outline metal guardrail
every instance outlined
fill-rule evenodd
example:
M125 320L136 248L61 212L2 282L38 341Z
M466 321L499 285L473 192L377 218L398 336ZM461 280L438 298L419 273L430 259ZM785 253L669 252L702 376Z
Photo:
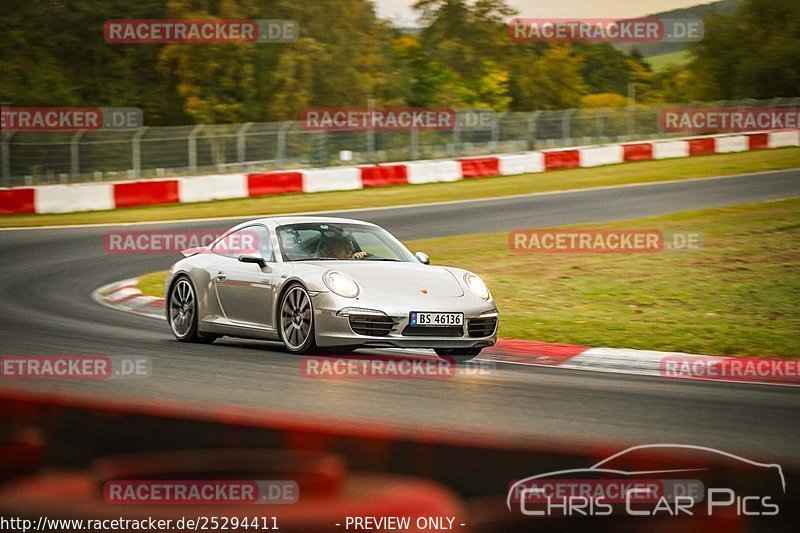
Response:
M59 132L5 131L0 137L0 174L3 186L12 186L146 178L166 176L370 163L471 156L558 147L676 136L659 131L659 112L664 107L740 107L771 108L800 106L800 97L768 100L748 100L653 106L639 105L613 109L578 109L490 114L492 118L479 126L457 127L451 131L312 131L304 129L300 122L262 123L168 127L144 127L136 130ZM340 160L341 152L350 152L352 160Z

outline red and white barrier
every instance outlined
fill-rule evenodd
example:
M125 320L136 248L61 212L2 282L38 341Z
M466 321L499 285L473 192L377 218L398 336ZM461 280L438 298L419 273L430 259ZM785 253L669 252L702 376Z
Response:
M245 174L224 174L222 175L201 176L196 178L179 180L179 192L180 202L184 203L248 197L247 178Z
M34 202L36 213L63 213L77 211L111 210L116 207L113 184L102 184L51 185L35 188Z
M302 170L303 193L309 193L343 190L353 190L362 188L361 173L358 168L350 167L333 167L335 168L314 169Z
M653 155L653 159L663 159L688 157L690 154L688 141L680 140L678 141L660 141L652 143Z
M748 151L749 149L749 141L747 136L743 135L735 135L731 136L719 137L715 138L715 153L726 153Z
M653 143L647 142L643 142L641 143L631 143L622 145L623 151L623 158L625 162L652 160L654 157L654 150Z
M789 131L784 131L772 132L768 134L768 148L774 148L796 146L800 146L800 130L791 130Z
M500 175L511 175L529 173L542 172L545 170L544 165L544 155L540 152L527 152L516 154L507 154L498 156L499 162L499 167Z
M624 162L624 149L622 145L610 145L606 146L583 148L579 150L580 163L580 167L589 167L616 164Z
M461 167L461 178L467 178L493 177L500 175L499 160L497 157L484 157L480 158L472 158L459 160Z
M418 161L354 167L340 167L244 174L228 174L194 177L135 181L13 188L0 189L0 214L64 213L161 204L197 202L290 193L308 193L349 190L403 184L419 184L458 181L464 179L523 174L570 168L587 168L624 162L686 157L705 154L726 153L794 146L800 146L800 130L775 131L648 141L517 153L451 160Z
M580 149L560 149L558 150L548 150L543 152L544 160L545 170L555 170L580 167Z
M401 163L407 167L408 184L418 184L440 182L448 182L457 181L462 179L462 168L459 161L441 160L433 161L420 161Z

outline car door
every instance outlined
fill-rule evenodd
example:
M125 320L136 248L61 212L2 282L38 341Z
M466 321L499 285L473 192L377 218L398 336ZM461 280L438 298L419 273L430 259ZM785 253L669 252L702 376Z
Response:
M272 322L271 318L274 295L275 260L269 230L261 224L243 228L224 237L211 249L219 258L212 273L213 282L220 305L226 318L233 323L247 327L270 328ZM256 264L239 262L238 257L243 253L252 252L256 248L268 263L263 268Z

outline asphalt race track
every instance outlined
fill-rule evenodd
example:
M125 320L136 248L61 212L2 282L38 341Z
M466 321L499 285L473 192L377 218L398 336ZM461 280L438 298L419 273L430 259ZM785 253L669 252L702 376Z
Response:
M302 377L298 358L277 350L277 345L224 338L209 346L181 344L174 340L165 322L110 310L93 301L90 293L103 284L168 267L176 256L109 255L104 252L103 235L110 227L0 231L0 253L4 269L0 281L0 345L2 354L149 356L154 364L152 378L132 381L1 381L0 387L42 391L74 391L135 402L142 399L172 399L284 410L371 420L406 426L433 426L459 434L491 433L495 435L565 437L573 442L614 441L636 444L652 442L682 443L716 447L750 456L795 459L800 438L800 395L797 388L742 384L680 381L539 367L501 364L489 375L437 380L315 380ZM403 239L540 227L550 225L635 218L679 211L800 196L800 169L751 175L464 202L350 212L346 215L379 223ZM233 220L155 224L147 228L225 229L235 224Z

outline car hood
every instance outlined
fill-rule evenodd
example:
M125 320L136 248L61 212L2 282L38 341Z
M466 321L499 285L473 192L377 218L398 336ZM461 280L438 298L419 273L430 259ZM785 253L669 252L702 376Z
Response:
M363 288L365 293L379 292L391 296L418 296L422 294L443 298L464 296L464 292L457 278L446 267L407 263L370 261L342 261L326 264L330 269L337 270L352 277Z

